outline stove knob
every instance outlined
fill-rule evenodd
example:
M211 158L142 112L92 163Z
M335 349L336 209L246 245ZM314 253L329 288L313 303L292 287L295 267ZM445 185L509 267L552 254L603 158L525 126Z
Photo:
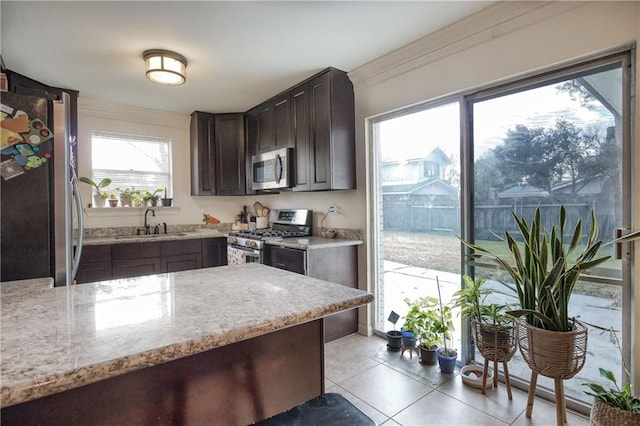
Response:
M230 237L229 239L229 243L230 242L233 244L237 244L238 241L236 237Z
M257 242L253 241L248 241L247 244L247 246L258 249L258 245Z

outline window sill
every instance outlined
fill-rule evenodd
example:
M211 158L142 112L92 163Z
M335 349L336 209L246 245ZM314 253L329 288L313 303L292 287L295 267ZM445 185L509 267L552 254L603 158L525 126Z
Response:
M143 215L147 208L120 207L112 208L108 207L102 208L95 208L84 208L83 210L87 217L111 217L134 216L139 216ZM155 214L166 215L177 214L180 209L181 208L173 206L174 207L157 207L152 209L157 213Z

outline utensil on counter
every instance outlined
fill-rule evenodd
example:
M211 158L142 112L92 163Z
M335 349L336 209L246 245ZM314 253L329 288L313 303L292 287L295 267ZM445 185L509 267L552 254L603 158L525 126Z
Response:
M261 217L262 212L263 210L263 206L260 202L256 201L253 205L254 210L255 214L257 217Z

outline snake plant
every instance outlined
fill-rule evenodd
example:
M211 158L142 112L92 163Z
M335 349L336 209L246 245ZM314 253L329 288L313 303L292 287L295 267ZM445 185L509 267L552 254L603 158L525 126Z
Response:
M573 322L568 313L569 300L581 273L608 260L610 256L598 257L598 252L603 243L597 239L597 224L595 213L591 210L591 225L586 243L581 247L583 224L582 219L578 220L573 230L572 237L568 245L564 239L567 216L565 209L561 205L558 222L547 232L542 225L540 208L536 209L533 219L529 224L524 217L519 218L514 212L513 216L523 240L523 248L519 247L515 237L510 232L505 231L506 243L511 254L510 259L506 259L478 246L464 242L463 243L474 250L472 257L489 259L506 272L513 280L521 308L506 312L515 317L525 316L528 323L536 327L554 331L572 331Z

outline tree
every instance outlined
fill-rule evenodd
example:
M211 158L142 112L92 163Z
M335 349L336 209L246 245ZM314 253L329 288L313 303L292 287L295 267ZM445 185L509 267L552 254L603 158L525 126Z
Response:
M595 130L582 130L567 120L558 119L553 128L531 128L521 124L508 131L503 144L496 147L492 150L505 186L525 181L531 185L545 190L554 195L560 184L568 184L568 193L575 195L595 176L608 176L614 170L618 153L615 145L610 143Z

